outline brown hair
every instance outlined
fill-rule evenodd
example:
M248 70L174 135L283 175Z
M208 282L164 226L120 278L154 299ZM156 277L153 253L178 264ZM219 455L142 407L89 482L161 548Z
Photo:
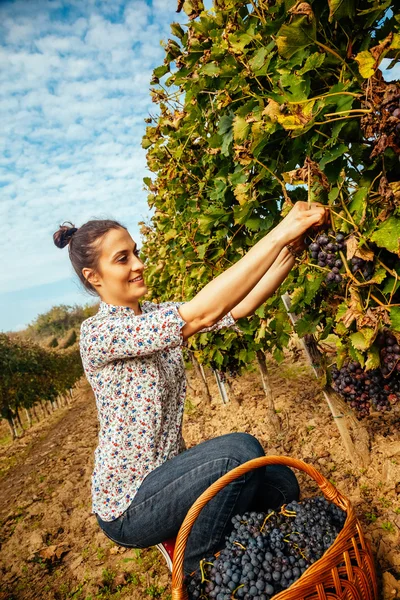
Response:
M90 268L101 275L99 267L99 262L101 251L101 238L111 229L123 228L127 230L125 226L114 220L95 219L89 221L77 229L71 222L65 221L53 235L53 241L57 247L62 248L69 244L69 255L73 267L84 287L90 294L98 296L98 292L84 276L82 272L82 268ZM64 224L69 222L69 226Z

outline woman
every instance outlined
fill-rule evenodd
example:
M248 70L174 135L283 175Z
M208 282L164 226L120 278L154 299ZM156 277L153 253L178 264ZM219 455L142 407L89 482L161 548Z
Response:
M92 477L92 511L105 534L119 545L140 548L151 546L176 535L189 508L205 489L226 472L247 461L266 454L257 439L247 433L231 433L206 441L186 451L181 433L186 383L181 348L192 334L234 326L237 319L251 315L277 288L294 265L293 246L301 247L304 234L311 227L325 223L325 209L320 205L297 202L287 216L237 262L209 283L192 299L186 302L163 302L159 304L141 300L147 293L144 264L138 255L137 246L123 225L111 220L91 220L79 228L63 226L53 235L55 244L61 248L68 244L72 265L88 292L100 298L99 311L81 324L80 350L85 374L95 394L100 427ZM299 497L299 488L294 472L283 466L270 466L252 471L229 484L203 509L190 534L185 554L184 570L187 575L198 567L199 560L221 548L235 514L267 507L276 508Z

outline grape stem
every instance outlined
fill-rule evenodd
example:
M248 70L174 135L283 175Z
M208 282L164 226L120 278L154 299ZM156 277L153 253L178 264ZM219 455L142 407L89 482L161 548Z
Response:
M244 584L240 584L238 587L233 590L231 597L231 599L234 599L235 600L235 599L234 595L239 588L244 587Z
M351 215L346 206L344 201L342 189L341 188L339 194L342 206L347 215L355 230L356 231L358 232L358 227L354 221Z
M342 92L334 92L316 96L305 100L289 101L288 100L287 104L300 104L309 102L314 100L323 99L330 96L343 95L349 95L355 97L361 97L362 95L363 94L359 94L350 92L344 92L346 91Z
M328 124L335 121L349 119L353 118L357 118L363 115L350 115L343 117L339 117L318 122L317 120L316 122L315 120L314 125L321 125Z
M358 287L360 283L354 276L351 272L348 266L348 264L343 252L343 251L340 250L339 253L346 271L346 273L348 276L357 286Z
M244 550L248 549L245 546L240 543L236 541L235 541L232 543L238 546Z
M344 114L353 113L369 113L373 112L372 109L349 109L349 110L334 112L336 113L325 113L324 117L325 116L332 116Z
M335 215L341 219L345 221L353 226L354 226L353 223L338 213L336 212L331 208L330 207L330 211ZM358 227L356 226L355 227L358 231Z
M201 583L203 583L206 581L209 582L211 581L207 579L204 572L203 566L205 562L205 559L201 559L200 562L201 581Z
M266 516L260 529L260 532L262 532L266 523L268 519L272 517L275 513L275 511L273 511Z
M323 271L331 271L326 267L322 267L318 265L310 263L306 261L301 264L304 264L309 267L314 267Z

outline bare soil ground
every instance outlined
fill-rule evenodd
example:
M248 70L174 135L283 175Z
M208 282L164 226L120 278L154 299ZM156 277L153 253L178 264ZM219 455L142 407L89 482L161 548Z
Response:
M0 600L63 599L92 600L99 598L142 600L148 598L171 599L170 575L163 559L156 549L137 550L118 547L103 534L91 512L90 481L98 430L96 408L92 391L84 378L70 407L60 409L27 431L23 437L11 443L3 423L0 428ZM213 403L207 407L201 399L199 383L188 370L189 384L184 421L184 437L188 448L202 441L233 431L244 431L258 437L267 453L297 457L313 465L331 481L352 503L374 550L382 600L400 598L400 440L398 412L368 420L372 444L373 461L366 470L351 465L345 454L336 428L309 367L302 361L294 362L290 355L280 366L270 366L270 375L278 412L284 428L278 436L272 432L266 418L265 398L257 369L232 382L238 403L222 405L211 371L207 372ZM316 495L319 489L306 475L299 474L303 496Z

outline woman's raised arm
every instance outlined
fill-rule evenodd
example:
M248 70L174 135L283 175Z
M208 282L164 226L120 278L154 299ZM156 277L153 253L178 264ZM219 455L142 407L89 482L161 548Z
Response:
M321 225L326 221L327 207L314 203L309 210L306 202L297 202L286 217L270 232L256 244L237 262L209 283L192 299L179 308L179 313L186 322L182 330L184 339L186 339L204 327L213 325L243 300L262 278L279 255L284 246L296 239L311 227Z

